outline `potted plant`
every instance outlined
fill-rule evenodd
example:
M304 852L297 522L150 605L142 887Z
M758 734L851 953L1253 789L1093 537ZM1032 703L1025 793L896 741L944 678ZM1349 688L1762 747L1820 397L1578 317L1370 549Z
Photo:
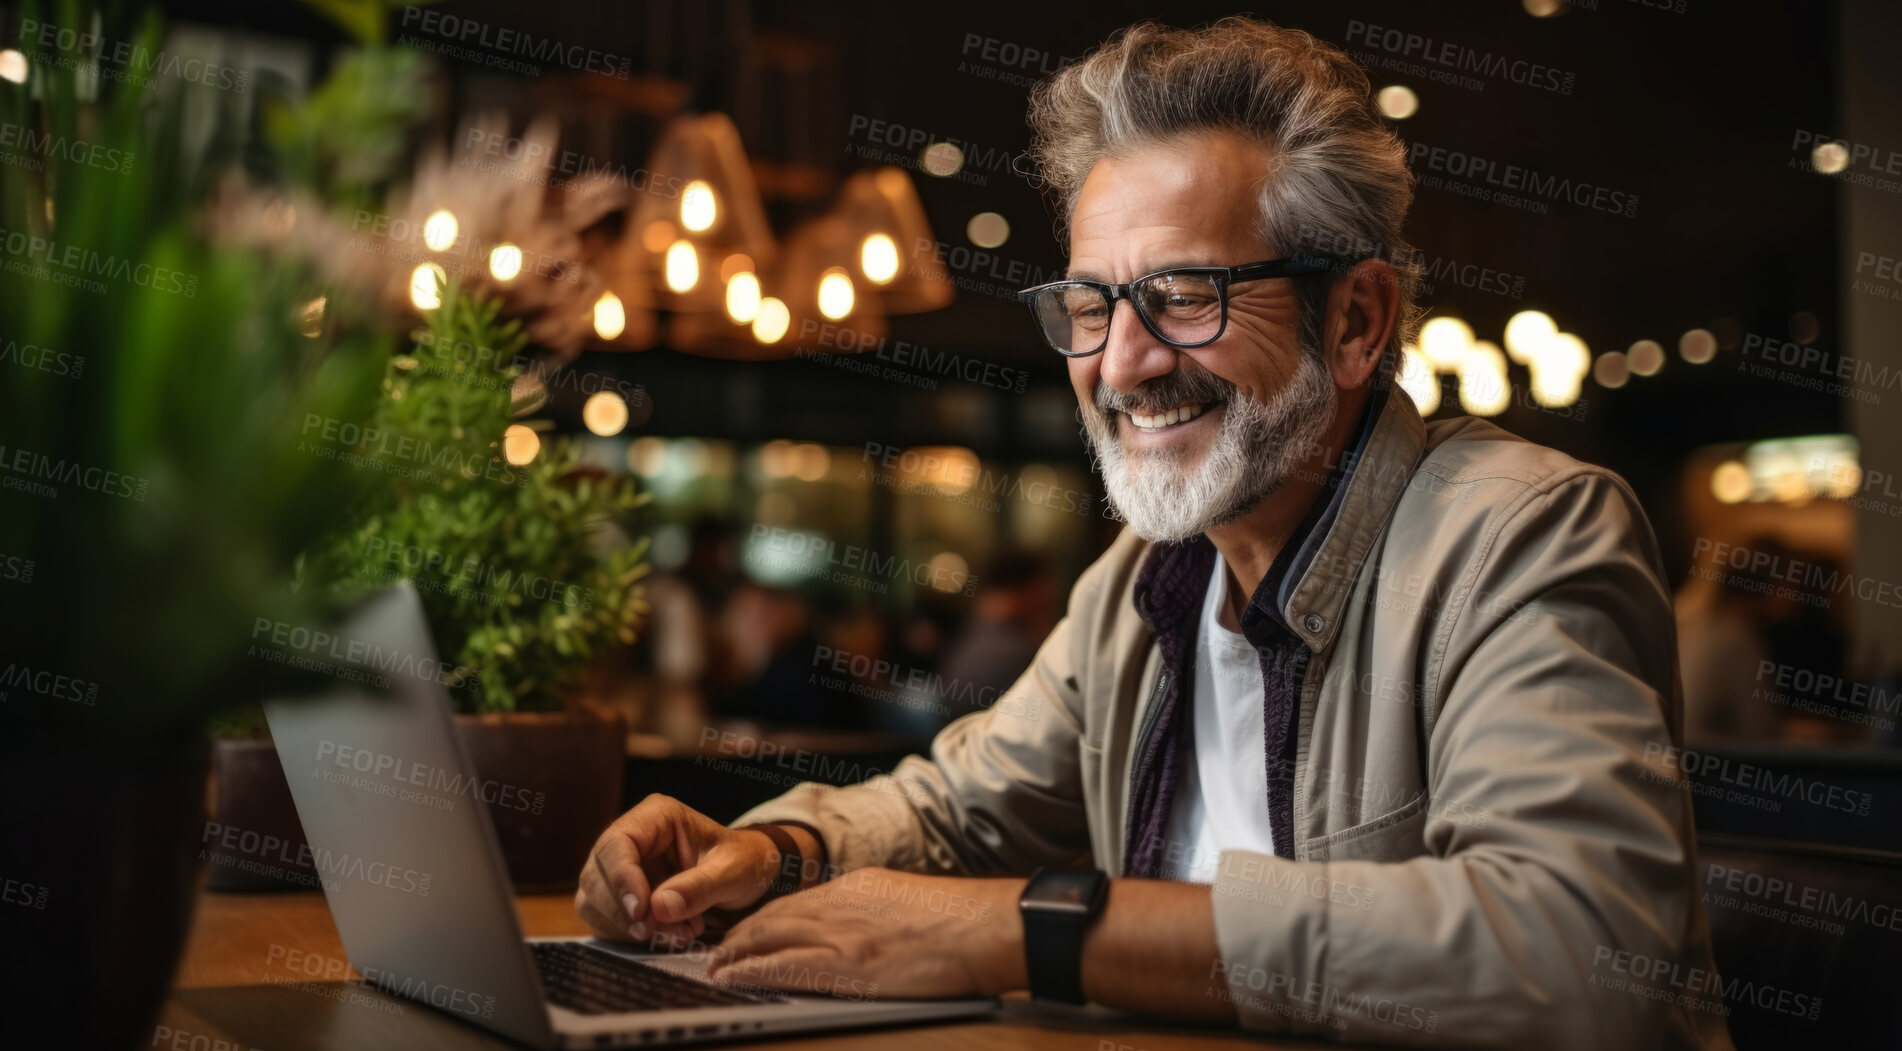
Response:
M29 132L0 177L0 597L0 832L0 877L8 884L4 972L11 997L33 1007L16 1019L14 1041L33 1046L126 1047L145 1044L188 926L203 839L207 720L243 699L292 694L318 685L309 674L254 656L249 649L258 622L328 623L333 593L294 586L298 554L337 529L388 480L299 449L305 419L365 420L373 410L394 342L354 295L268 245L235 245L211 236L201 208L231 153L230 123L216 119L234 100L211 85L156 77L150 84L102 75L99 47L160 53L158 24L71 4L26 16L62 31L6 44L25 53L25 80L0 82L0 120ZM354 66L380 75L335 84L327 117L363 135L334 144L400 137L409 113L386 92L407 67L387 53ZM365 194L381 175L375 162L331 167L338 190ZM220 132L206 139L180 134L187 110Z
M531 425L510 422L539 406L540 397L523 379L521 321L501 319L499 299L469 294L450 281L404 353L394 357L360 451L408 469L354 508L348 525L311 548L304 565L306 579L343 600L403 580L419 589L441 657L455 668L448 683L512 876L519 888L569 888L600 829L619 812L626 732L623 715L586 697L580 683L599 656L632 642L647 608L642 591L647 543L618 533L617 522L647 502L630 478L582 466L580 447L566 439L544 440Z

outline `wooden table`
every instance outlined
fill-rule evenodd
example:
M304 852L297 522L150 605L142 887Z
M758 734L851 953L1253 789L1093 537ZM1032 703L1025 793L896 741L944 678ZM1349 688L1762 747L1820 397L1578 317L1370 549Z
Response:
M191 1051L355 1051L359 1049L515 1049L519 1046L413 1002L388 996L355 980L321 894L229 894L201 893L176 983L149 1046L156 1051L177 1047ZM1096 1009L1064 1009L1011 996L995 1019L916 1025L781 1039L729 1046L816 1049L904 1048L908 1051L964 1051L969 1048L1070 1049L1077 1051L1224 1051L1235 1049L1339 1047L1326 1043L1251 1038L1232 1030L1199 1029L1138 1019ZM585 934L567 895L522 895L516 902L526 932L532 936Z

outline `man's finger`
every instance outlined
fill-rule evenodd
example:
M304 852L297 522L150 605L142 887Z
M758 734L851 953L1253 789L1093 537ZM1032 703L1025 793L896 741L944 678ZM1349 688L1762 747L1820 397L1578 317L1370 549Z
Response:
M628 936L626 925L618 922L613 917L605 916L589 901L578 892L576 909L578 917L599 937L612 940L626 940Z
M655 917L663 922L681 922L700 915L710 908L745 902L756 888L758 871L740 859L737 851L719 851L698 865L677 873L653 889L653 906Z
M637 922L645 917L650 898L650 888L647 876L642 867L642 859L631 835L619 828L613 828L594 852L593 860L613 900L629 922Z
M827 946L805 946L767 954L734 959L710 969L708 975L711 981L761 986L820 995L843 995L842 982L816 982L814 975L836 976L839 959L837 952Z
M722 949L730 961L728 966L744 957L767 954L788 949L830 945L830 929L819 919L802 915L784 916L756 914L733 928L722 942Z
M578 897L588 905L601 922L607 925L604 929L615 931L617 937L639 936L638 925L625 919L626 911L592 860L584 866L579 883ZM576 912L582 912L579 903Z

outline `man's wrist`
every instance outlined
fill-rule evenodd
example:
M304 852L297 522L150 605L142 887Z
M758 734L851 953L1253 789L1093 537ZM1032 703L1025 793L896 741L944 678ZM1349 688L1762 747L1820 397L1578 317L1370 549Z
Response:
M975 940L987 946L987 951L974 968L982 995L998 996L1029 989L1029 979L1024 940L1024 923L1018 904L1028 880L1023 878L985 879L994 889L988 897L989 935Z
M739 827L734 831L759 833L770 845L763 860L764 878L759 894L750 905L756 906L824 882L826 878L825 852L823 842L811 827L802 823L773 821L755 823Z
M799 890L825 881L827 858L823 842L806 825L778 822L774 822L777 826L786 831L797 847L802 859L802 871L797 874Z

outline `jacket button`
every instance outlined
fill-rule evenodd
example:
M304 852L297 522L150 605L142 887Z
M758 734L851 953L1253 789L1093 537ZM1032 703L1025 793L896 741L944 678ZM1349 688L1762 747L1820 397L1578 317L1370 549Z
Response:
M1318 633L1323 630L1325 623L1325 619L1318 614L1310 613L1305 616L1303 623L1306 629L1312 633Z

